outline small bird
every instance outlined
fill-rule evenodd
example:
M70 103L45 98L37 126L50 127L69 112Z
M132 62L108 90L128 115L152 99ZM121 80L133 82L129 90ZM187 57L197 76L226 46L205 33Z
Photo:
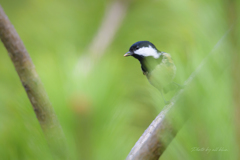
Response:
M177 83L173 82L176 72L176 67L170 55L170 54L160 51L155 47L155 45L148 41L138 41L131 46L129 50L125 55L124 53L124 57L131 56L139 60L143 74L145 75L150 83L160 91L162 96L165 103L166 104L170 103L169 102L165 100L164 95L163 97L163 92L166 93L174 88L174 85L178 85Z

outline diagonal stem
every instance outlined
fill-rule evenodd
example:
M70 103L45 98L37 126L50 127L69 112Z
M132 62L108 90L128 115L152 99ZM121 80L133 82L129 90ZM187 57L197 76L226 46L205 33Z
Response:
M23 43L18 34L9 20L7 16L0 5L0 36L1 40L6 48L11 59L19 76L23 86L25 90L32 105L34 111L42 129L54 158L59 159L66 159L66 147L64 137L61 126L58 121L57 117L50 102L46 92L40 79L35 69L35 67Z

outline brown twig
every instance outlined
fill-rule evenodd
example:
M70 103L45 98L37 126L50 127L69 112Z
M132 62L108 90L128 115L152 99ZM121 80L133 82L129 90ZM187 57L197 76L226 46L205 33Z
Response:
M7 16L0 5L0 37L3 43L6 48L11 59L19 76L23 86L24 87L39 122L44 133L51 151L53 152L53 156L57 159L65 159L66 155L66 151L63 132L52 107L46 92L45 91L42 83L35 69L35 67L23 43Z
M111 2L109 6L106 9L105 15L99 28L97 33L92 42L89 46L89 52L92 54L97 54L94 56L101 56L112 41L112 40L117 32L119 27L121 26L121 23L124 18L126 14L129 3L129 1L123 0L116 0L112 2Z
M220 45L232 28L230 28L214 47L210 54L208 54L202 62L194 72L190 76L184 83L185 88L180 90L172 99L170 104L166 105L164 108L154 120L139 139L134 146L126 159L127 160L158 160L163 153L167 147L171 142L185 122L189 118L189 114L182 117L182 121L178 122L178 126L173 126L178 120L176 113L184 108L182 101L186 101L184 99L185 93L189 92L189 88L193 87L194 82L197 78L197 76L210 60L210 56L212 56L215 51Z
M106 9L105 14L103 18L100 26L97 32L89 46L86 52L89 53L80 57L79 61L77 62L76 69L77 74L81 74L78 72L82 72L86 76L91 70L96 62L102 57L105 52L107 48L111 43L118 30L121 25L123 20L126 16L127 10L131 1L129 0L115 0L111 2L110 2L108 7Z

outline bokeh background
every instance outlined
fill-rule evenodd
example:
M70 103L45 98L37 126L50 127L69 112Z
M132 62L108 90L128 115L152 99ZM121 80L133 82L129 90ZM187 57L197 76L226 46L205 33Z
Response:
M184 125L160 159L166 160L185 159L183 160L218 159L226 160L235 159L240 159L239 149L240 143L240 98L239 89L240 83L239 72L239 54L240 46L239 38L240 32L239 21L240 0L203 0L197 1L187 0L175 1L151 0L147 1L141 0L117 1L101 0L0 0L1 5L23 41L32 59L38 73L44 85L65 134L70 160L124 160L133 146L144 131L164 106L160 93L148 83L147 79L142 74L139 62L130 57L122 57L133 43L140 40L148 40L155 44L160 51L171 53L177 68L175 82L182 84L212 50L217 42L222 39L209 63L198 77L195 87L187 96L188 102L184 111L192 115ZM0 160L50 160L52 157L41 129L22 85L4 46L0 43ZM165 96L168 100L176 93L173 91ZM180 112L178 116L186 116Z

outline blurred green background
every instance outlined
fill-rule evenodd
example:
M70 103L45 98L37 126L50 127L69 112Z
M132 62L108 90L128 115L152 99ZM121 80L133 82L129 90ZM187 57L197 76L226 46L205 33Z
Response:
M189 103L184 104L191 117L179 132L160 159L169 160L182 159L186 160L215 159L229 160L234 159L240 159L239 149L240 143L240 120L239 67L240 29L238 21L240 6L240 1L202 0L198 1L186 0L177 1L173 0L164 1L156 0L134 0L123 3L127 9L124 11L125 15L116 33L103 53L96 60L97 54L90 53L92 42L98 31L112 1L107 0L0 0L1 5L23 41L32 59L38 73L44 85L65 134L69 151L69 159L76 160L124 160L133 146L144 131L164 106L160 93L148 83L147 79L142 74L139 62L132 58L124 58L123 55L135 41L148 40L155 44L159 50L170 53L177 67L175 82L182 84L209 53L231 26L233 26L230 32L219 46L210 63L198 77L196 89L188 94ZM4 46L0 43L0 160L14 160L18 159L31 160L48 160L52 158L45 139L27 96ZM169 100L176 92L172 92L165 96ZM195 151L193 147L201 149L210 149L210 151ZM88 63L83 63L83 57L87 58ZM180 117L185 115L181 113Z

